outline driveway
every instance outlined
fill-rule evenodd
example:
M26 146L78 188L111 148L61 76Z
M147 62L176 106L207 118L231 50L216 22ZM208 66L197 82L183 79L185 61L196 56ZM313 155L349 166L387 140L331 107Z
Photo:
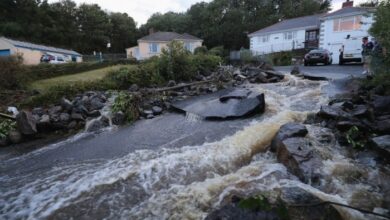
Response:
M326 66L322 65L314 66L302 66L304 65L299 66L301 72L311 75L317 76L321 76L326 77L330 79L340 79L352 76L357 77L364 77L363 73L362 75L363 70L363 66L361 65L356 65L350 64L352 65L332 65ZM292 66L276 66L275 69L279 71L284 73L288 73L291 72Z

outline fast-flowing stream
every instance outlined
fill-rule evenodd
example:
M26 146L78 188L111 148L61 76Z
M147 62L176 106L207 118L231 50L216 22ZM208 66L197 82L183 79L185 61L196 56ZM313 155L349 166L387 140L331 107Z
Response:
M0 219L201 219L224 202L227 197L233 194L246 195L263 192L270 192L283 186L291 186L303 188L325 200L350 204L354 193L364 191L380 200L381 196L370 183L351 181L343 181L343 178L333 178L329 180L326 187L321 190L302 183L289 173L283 165L277 162L275 155L265 150L281 125L293 121L304 122L308 113L317 111L328 99L322 88L328 83L304 80L288 75L283 82L273 84L247 85L250 89L264 92L267 104L265 113L248 119L228 121L204 121L193 115L183 115L170 113L151 120L140 121L129 127L106 130L99 134L81 134L68 140L47 146L24 155L8 157L0 162ZM337 176L336 171L341 169L348 170L356 166L332 140L325 143L320 138L329 133L326 129L308 125L309 133L323 154L328 155L323 172ZM363 219L367 217L358 212L340 208L338 209L346 219ZM369 179L379 175L377 168L365 167Z

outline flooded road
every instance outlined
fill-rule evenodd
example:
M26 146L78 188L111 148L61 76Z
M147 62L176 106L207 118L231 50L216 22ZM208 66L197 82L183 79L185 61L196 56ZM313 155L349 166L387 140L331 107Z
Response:
M266 151L269 144L281 125L291 121L303 122L308 114L316 111L329 100L324 90L329 82L319 82L304 80L288 75L283 82L273 84L245 85L249 89L264 93L267 105L264 114L245 119L226 121L205 121L193 116L170 113L151 120L144 120L123 128L112 128L97 134L84 133L62 142L50 145L22 156L9 158L0 162L0 219L203 219L214 209L219 207L227 196L237 192L247 196L251 193L270 192L284 186L300 187L324 199L348 204L354 191L369 190L370 185L365 183L347 184L337 179L328 182L332 187L321 190L302 183L289 173L283 165L278 163L274 154ZM341 167L354 166L354 162L346 158L342 149L337 147L334 142L327 145L320 142L315 146L325 154L329 155L324 172L330 174ZM344 217L350 219L366 219L363 215L357 212L340 209ZM309 128L309 136L315 139L328 130L313 126ZM374 168L367 168L375 176L374 172L379 172Z

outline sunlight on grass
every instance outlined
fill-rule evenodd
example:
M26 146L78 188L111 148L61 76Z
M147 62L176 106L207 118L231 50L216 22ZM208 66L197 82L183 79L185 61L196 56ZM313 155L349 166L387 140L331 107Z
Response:
M36 81L31 84L29 88L42 92L46 90L50 87L58 84L71 83L83 81L94 81L103 79L110 71L117 70L121 68L121 67L132 66L130 65L117 65L115 66L107 67L95 70L74 74L57 77L41 80Z

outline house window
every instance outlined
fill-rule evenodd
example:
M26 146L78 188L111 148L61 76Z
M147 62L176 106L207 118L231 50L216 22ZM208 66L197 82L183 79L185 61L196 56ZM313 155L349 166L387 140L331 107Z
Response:
M159 51L159 47L158 43L150 43L149 45L149 49L150 53L158 53Z
M192 52L192 43L188 42L186 42L184 46L186 50L187 50Z
M306 40L311 41L317 40L317 32L315 31L308 31L310 32L306 32Z
M335 32L342 31L346 31L357 30L361 28L361 16L351 16L353 17L348 17L336 19L334 20L333 31Z
M284 40L291 40L296 38L296 36L297 32L295 31L293 32L285 32L284 35Z
M257 42L260 43L265 43L269 41L269 35L265 35L261 36L258 36L257 38Z

